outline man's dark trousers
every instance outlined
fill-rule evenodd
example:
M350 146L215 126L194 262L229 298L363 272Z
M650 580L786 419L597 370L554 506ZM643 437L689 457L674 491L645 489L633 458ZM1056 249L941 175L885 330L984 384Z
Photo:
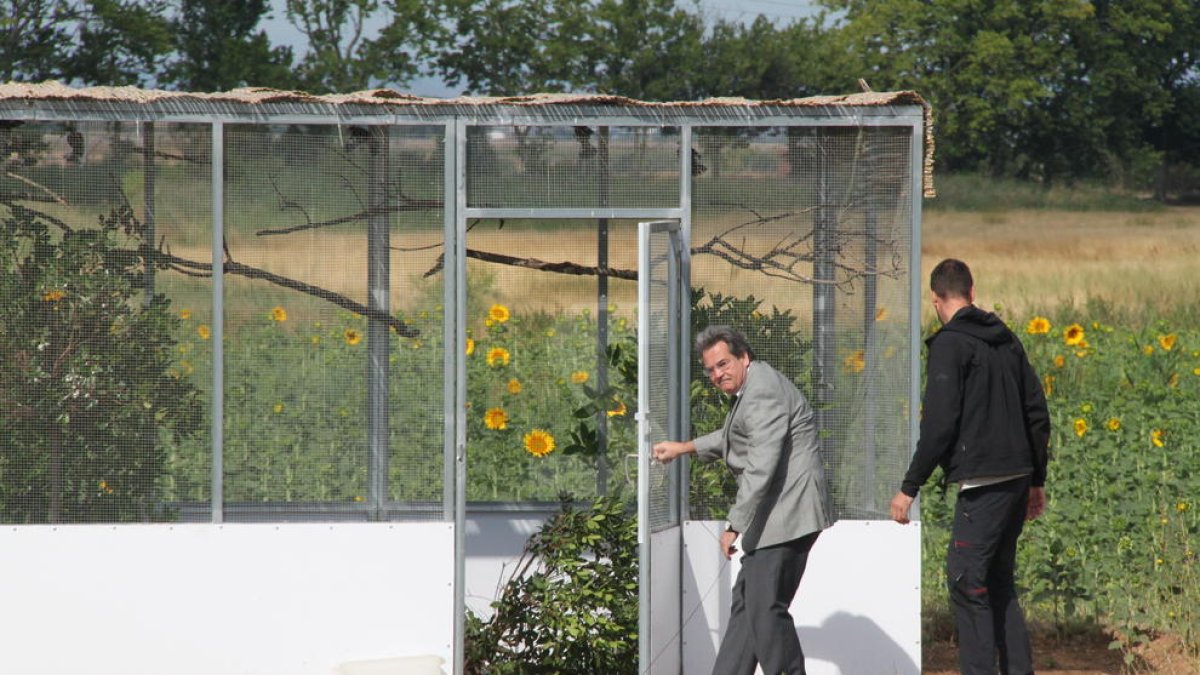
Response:
M814 533L779 545L761 548L744 555L733 591L730 619L713 670L713 675L753 675L758 664L766 675L801 675L805 674L804 657L789 610L806 567L808 555L820 532Z
M946 564L950 598L954 606L959 645L960 670L965 675L996 675L999 657L999 672L1005 675L1026 675L1034 672L1028 632L1014 583L1017 542L1024 526L1030 483L1028 476L995 484L962 490L958 495Z

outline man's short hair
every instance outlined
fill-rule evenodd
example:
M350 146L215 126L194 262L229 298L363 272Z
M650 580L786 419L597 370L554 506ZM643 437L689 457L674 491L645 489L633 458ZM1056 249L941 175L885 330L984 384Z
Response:
M930 275L930 289L940 298L956 297L963 298L969 298L974 284L971 272L966 263L956 259L949 258L942 261L935 266Z
M743 334L728 325L717 325L707 327L699 333L695 339L695 345L696 355L699 356L719 342L725 342L728 346L731 354L738 358L748 354L751 361L755 360L756 356Z

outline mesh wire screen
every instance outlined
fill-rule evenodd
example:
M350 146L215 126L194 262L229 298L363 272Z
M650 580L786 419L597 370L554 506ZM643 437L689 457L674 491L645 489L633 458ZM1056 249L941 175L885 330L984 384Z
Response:
M469 126L467 141L467 204L471 207L513 208L534 207L584 208L591 207L673 207L679 205L679 132L672 127L518 126Z
M565 220L485 220L468 223L467 392L467 498L473 501L528 502L594 498L597 494L636 494L636 456L634 418L636 403L636 223L627 221ZM604 256L611 275L601 280L592 273Z
M695 159L692 284L706 292L692 316L697 327L722 322L743 328L759 357L792 377L817 410L822 449L837 518L882 518L909 458L910 337L908 332L911 225L910 129L906 128L807 127L698 129L694 138ZM692 518L722 518L737 487L719 467L692 464L690 494ZM710 388L692 414L697 433L717 428L724 416ZM704 382L703 374L693 365L692 382Z
M208 125L80 122L50 123L7 121L0 124L0 154L7 164L0 178L0 249L3 269L0 278L0 416L0 521L11 523L65 523L151 521L177 519L179 500L205 500L209 493L210 457L191 453L206 442L209 419L205 392L211 390L211 369L206 369L212 281L203 275L211 240L210 137ZM164 243L152 265L145 264L153 254L140 246L148 242Z
M674 282L680 270L679 247L671 245L671 235L666 232L656 232L649 237L649 254L650 268L638 271L649 278L648 306L639 308L647 314L650 335L646 336L649 348L649 362L641 365L649 371L647 397L649 410L642 412L647 416L650 427L650 443L671 439L672 420L673 368L677 332L680 328L678 286ZM679 524L678 487L680 463L662 464L651 461L649 471L649 530L654 532Z
M441 513L443 450L443 297L439 258L442 241L442 128L238 125L226 127L226 247L231 260L248 265L248 272L229 276L225 290L225 371L224 480L227 512L231 518L260 519L310 517L315 512L360 513L380 518L388 508Z

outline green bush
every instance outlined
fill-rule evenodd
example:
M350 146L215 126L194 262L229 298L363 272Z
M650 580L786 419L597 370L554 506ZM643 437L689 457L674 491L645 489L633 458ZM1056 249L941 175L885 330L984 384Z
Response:
M577 507L564 500L561 509L527 543L493 607L494 613L486 620L469 613L466 624L464 669L467 674L514 675L562 673L605 675L636 672L638 657L638 555L636 517L621 500L600 498L589 507Z

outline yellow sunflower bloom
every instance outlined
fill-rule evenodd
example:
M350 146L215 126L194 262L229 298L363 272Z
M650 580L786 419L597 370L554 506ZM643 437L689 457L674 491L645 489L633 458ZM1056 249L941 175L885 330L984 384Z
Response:
M484 418L485 425L488 429L495 430L503 430L507 428L508 417L506 412L501 408L489 408L485 413Z
M487 352L486 362L488 366L507 366L510 362L510 353L504 347L494 347Z
M277 306L272 309L271 313L271 317L273 321L280 322L285 322L287 319L287 313L285 309L281 306Z
M493 304L488 311L488 318L495 323L503 323L508 321L510 317L510 312L506 306L499 304Z
M191 310L185 308L179 311L179 316L181 320L189 320L192 316Z
M865 355L863 350L856 350L847 356L843 362L843 367L846 372L851 373L861 373L865 368Z
M64 298L66 294L62 289L53 289L45 292L42 297L42 300L46 302L56 302Z
M1196 367L1192 371L1194 375L1199 376L1200 376L1200 367Z
M207 340L210 338L211 334L210 328L206 324L202 324L197 327L197 333L202 340Z
M516 395L521 393L522 389L522 385L520 381L515 378L511 378L507 384L507 389L510 394Z
M358 344L362 341L362 333L357 330L351 328L344 331L343 336L346 343L351 346L354 346Z
M1028 323L1026 327L1026 332L1029 334L1045 334L1049 332L1051 328L1051 323L1047 318L1039 316L1034 316Z
M467 338L466 341L465 354L469 356L472 355L475 349L475 341L471 338Z
M1072 346L1078 345L1084 340L1085 336L1083 327L1078 324L1072 324L1065 329L1064 328L1063 336L1065 344Z
M573 383L578 384L582 384L587 382L589 378L589 374L585 371L580 370L572 373L570 378Z
M1179 512L1185 512L1190 509L1190 504L1185 501L1181 501L1176 504L1176 510Z
M543 457L552 452L555 448L555 439L547 432L541 429L536 428L524 435L523 440L524 446L527 452L537 457Z
M1083 437L1089 429L1087 421L1081 418L1077 418L1074 422L1074 432L1079 437Z
M1113 417L1108 419L1106 423L1106 428L1110 431L1114 432L1118 431L1121 427L1121 421L1117 418Z
M607 417L617 417L627 415L627 408L625 404L618 399L614 398L614 400L617 404L615 408L606 411Z
M1148 344L1143 347L1143 351L1144 355L1149 356L1154 353L1154 347Z
M886 307L881 307L877 309L875 316L875 320L878 322L882 322L887 320L888 316L888 311Z
M1160 429L1153 429L1150 435L1151 441L1154 446L1161 448L1165 446L1165 431Z
M1065 365L1065 357L1061 354L1055 356L1053 360L1053 365L1057 368L1063 368Z
M1171 351L1175 345L1178 339L1176 334L1172 333L1165 335L1160 335L1157 339L1158 343L1164 351Z

